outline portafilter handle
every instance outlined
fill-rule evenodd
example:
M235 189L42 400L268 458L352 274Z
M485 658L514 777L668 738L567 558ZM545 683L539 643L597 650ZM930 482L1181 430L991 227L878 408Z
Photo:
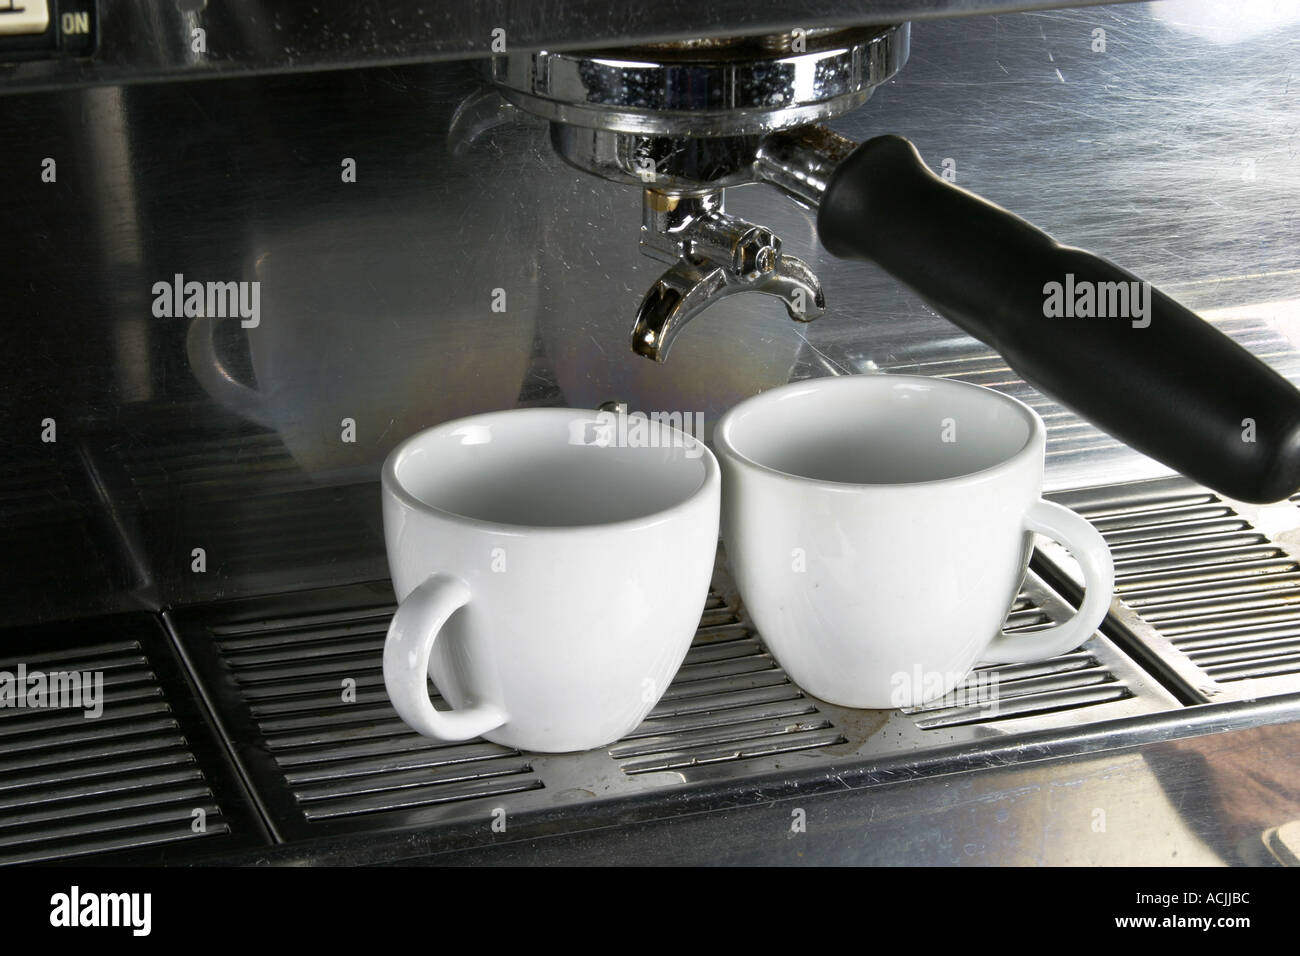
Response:
M759 177L779 186L796 200L818 207L817 232L825 248L838 257L873 261L913 289L946 318L999 352L1019 375L1115 437L1206 486L1243 501L1272 503L1300 489L1300 393L1281 375L1190 310L1126 270L1084 250L1064 246L1019 217L933 174L910 142L898 136L879 136L858 145L817 127L769 135L754 166Z

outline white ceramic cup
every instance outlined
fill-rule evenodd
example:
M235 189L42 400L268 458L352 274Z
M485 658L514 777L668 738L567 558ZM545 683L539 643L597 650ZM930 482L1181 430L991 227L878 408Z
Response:
M1007 663L1043 659L1070 651L1086 641L1106 615L1113 588L1113 563L1103 538L1084 518L1042 498L1046 430L1040 418L1026 405L990 389L954 381L911 376L874 374L816 379L789 384L745 400L722 417L713 434L723 474L723 536L740 594L769 649L791 677L811 694L836 704L864 708L912 707L946 695L979 663ZM1036 531L1070 549L1082 568L1087 592L1078 613L1063 624L1016 636L999 631L1024 578Z
M702 442L663 423L644 431L636 443L611 436L600 413L567 409L521 409L462 418L419 433L395 448L384 464L382 482L385 535L391 576L400 604L390 626L383 655L387 694L403 721L425 736L451 741L480 736L514 748L548 752L584 750L614 742L637 726L663 694L690 646L705 604L717 547L720 483L717 461ZM439 711L431 704L426 673L452 709Z

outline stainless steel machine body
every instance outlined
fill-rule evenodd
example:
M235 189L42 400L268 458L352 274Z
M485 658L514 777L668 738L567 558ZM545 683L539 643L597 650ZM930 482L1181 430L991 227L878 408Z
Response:
M349 21L354 5L323 3L331 28L247 4L98 4L92 54L60 58L0 50L0 172L5 182L0 399L1 670L66 667L105 675L105 718L0 708L0 861L544 862L688 862L1271 864L1293 862L1300 807L1300 502L1251 505L1192 484L1066 411L880 269L830 257L794 181L776 189L779 135L752 152L765 184L726 183L726 205L710 190L651 189L621 141L502 112L483 96L498 28L510 50L576 52L804 31L811 42L909 21L908 55L849 73L817 120L847 140L906 134L938 173L1148 277L1295 383L1300 381L1300 190L1294 177L1300 24L1261 10L1224 20L1203 4L914 3L645 5L567 4L548 21L505 5L395 4L394 23ZM994 692L912 713L843 711L806 696L767 655L720 561L714 592L684 671L643 728L606 751L539 758L480 742L440 747L405 730L388 706L377 664L391 605L379 515L378 462L411 430L472 411L527 405L627 405L716 416L740 399L795 378L877 371L952 376L1007 391L1034 406L1049 424L1048 491L1094 519L1115 552L1119 586L1109 621L1078 653L1003 675ZM662 281L683 300L703 288L708 317L676 326L671 359L656 365L627 347L645 293ZM1042 549L1009 623L1032 630L1064 615L1078 595L1068 556ZM226 315L185 313L188 283L235 285ZM487 826L498 806L513 820L508 840ZM801 296L820 319L792 323L790 305ZM625 130L648 139L651 160L666 131ZM687 244L701 262L673 275Z

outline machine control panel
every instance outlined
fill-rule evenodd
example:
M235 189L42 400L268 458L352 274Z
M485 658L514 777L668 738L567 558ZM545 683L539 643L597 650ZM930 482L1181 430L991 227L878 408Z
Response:
M0 62L19 60L74 58L89 56L94 51L97 23L96 0L0 0Z

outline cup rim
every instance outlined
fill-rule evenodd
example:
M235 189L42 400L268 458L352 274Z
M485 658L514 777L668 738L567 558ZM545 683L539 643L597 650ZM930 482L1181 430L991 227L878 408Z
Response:
M503 535L557 535L570 536L576 533L603 533L609 530L629 531L653 526L691 512L709 495L720 493L720 469L716 457L703 441L666 423L662 426L682 435L686 447L698 447L702 453L698 460L704 463L704 477L699 486L688 495L666 507L647 514L615 521L551 525L529 525L473 518L432 504L412 494L397 478L396 469L412 448L442 432L447 432L471 424L482 424L503 418L546 417L572 422L576 416L595 418L599 411L564 407L517 408L471 415L422 429L403 440L386 457L381 473L381 483L384 493L411 509L467 528Z
M997 390L957 380L919 375L883 373L858 373L844 376L824 376L792 382L765 391L742 401L724 413L715 426L713 441L719 453L750 469L792 482L831 491L852 492L877 491L890 492L921 488L958 487L983 483L1020 468L1035 457L1040 457L1045 446L1045 427L1040 416L1024 402ZM740 451L732 440L731 432L741 414L772 403L793 392L801 390L866 389L889 388L906 382L979 394L986 400L1000 402L1020 415L1030 427L1024 443L1016 452L985 468L952 476L911 482L844 482L805 476L775 468L757 461Z

